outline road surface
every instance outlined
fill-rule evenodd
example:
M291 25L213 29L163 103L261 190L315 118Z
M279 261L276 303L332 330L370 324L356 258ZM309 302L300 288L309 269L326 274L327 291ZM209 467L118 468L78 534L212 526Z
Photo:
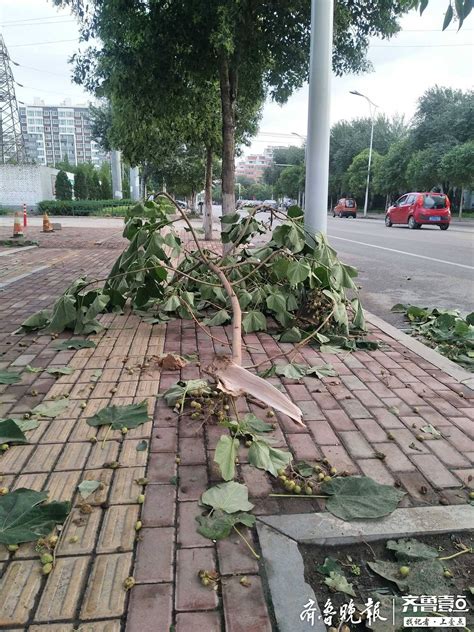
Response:
M400 315L389 313L394 303L409 303L424 306L460 309L466 313L474 310L474 229L452 224L447 232L435 227L424 227L419 230L411 230L404 226L385 227L383 221L366 219L342 219L329 217L328 222L329 241L343 261L358 268L363 305L370 311L398 326L404 326Z

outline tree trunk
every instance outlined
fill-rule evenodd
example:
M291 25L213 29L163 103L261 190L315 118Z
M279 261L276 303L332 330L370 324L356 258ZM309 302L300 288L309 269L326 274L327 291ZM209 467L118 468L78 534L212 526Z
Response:
M203 220L203 224L205 240L212 240L213 217L212 214L212 165L213 154L211 146L206 146L206 161L205 184L204 216Z
M222 136L223 140L222 157L222 215L228 215L235 212L235 114L237 83L237 78L236 73L232 71L229 66L229 61L226 57L222 57L220 64L220 88L222 115Z
M462 217L464 196L465 190L463 186L461 189L461 194L459 206L459 215L458 215L461 220Z

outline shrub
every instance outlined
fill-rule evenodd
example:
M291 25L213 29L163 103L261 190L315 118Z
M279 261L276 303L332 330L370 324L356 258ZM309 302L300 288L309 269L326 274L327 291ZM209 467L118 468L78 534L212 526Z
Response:
M65 201L53 200L45 200L38 203L38 210L42 213L46 212L51 215L73 216L103 215L105 210L112 214L111 209L122 210L122 206L124 214L127 208L134 204L131 200L69 200Z
M72 199L72 186L67 175L65 171L60 170L56 176L55 185L56 196L57 200L65 201Z

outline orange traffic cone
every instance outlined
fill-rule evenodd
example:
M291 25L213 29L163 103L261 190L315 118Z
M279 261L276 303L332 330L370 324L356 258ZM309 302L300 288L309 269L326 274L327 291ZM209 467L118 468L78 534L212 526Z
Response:
M23 205L23 225L26 229L27 225L27 208L25 202Z
M15 212L14 222L13 233L13 238L20 238L24 236L21 224L20 214L17 212Z
M43 231L41 231L46 233L50 232L54 232L54 230L48 216L46 212L45 212L43 216Z

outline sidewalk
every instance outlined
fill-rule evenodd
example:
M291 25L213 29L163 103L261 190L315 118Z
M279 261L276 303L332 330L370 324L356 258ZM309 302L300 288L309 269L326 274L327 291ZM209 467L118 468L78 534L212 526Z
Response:
M22 253L25 265L42 250L45 258L35 259L35 264L49 267L11 283L0 292L0 369L19 370L28 364L35 367L72 366L76 372L56 380L46 373L23 373L20 384L0 387L0 417L19 417L44 400L68 393L70 404L63 416L44 421L29 435L30 445L13 447L0 457L1 485L13 489L24 487L49 490L51 500L72 500L76 507L58 546L56 568L44 578L34 545L22 545L14 555L0 546L0 630L71 632L82 624L84 632L188 632L195 629L210 632L270 632L275 624L262 560L256 561L237 537L213 543L196 533L197 501L205 488L220 481L212 453L223 431L216 426L200 427L200 422L184 417L179 421L163 400L155 397L180 379L198 378L219 347L190 321L171 321L167 326L146 324L132 314L102 316L106 331L88 338L98 343L96 349L54 352L50 336L38 333L9 336L27 315L51 303L70 282L85 271L99 277L108 271L121 243L112 248L100 248L88 239L84 250L72 252L73 238L64 236L63 259L53 260L47 248ZM395 484L408 492L400 506L465 504L474 471L474 392L391 336L371 324L370 335L385 344L381 350L340 355L322 354L307 347L296 361L312 364L332 363L338 378L292 380L273 378L303 411L306 428L299 427L280 414L275 418L274 446L290 449L297 460L327 459L340 471L365 474L382 483ZM267 497L278 488L267 474L250 466L241 452L238 478L248 486L256 515L295 514L324 510L324 500ZM100 443L106 430L88 427L85 420L106 405L137 403L146 398L153 420L127 433L125 440L119 432L110 433L103 450ZM292 352L293 344L278 344L271 336L259 333L245 336L244 365L260 362L280 351ZM185 354L198 353L200 365L191 364L180 371L160 372L153 358L163 351ZM77 484L86 478L104 483L88 500L89 514L78 508ZM217 570L221 578L217 592L200 584L197 574L200 570ZM444 438L419 441L420 428L430 423L442 433ZM143 477L148 479L143 507L136 502L142 488L135 481ZM241 401L239 407L265 418L265 410ZM214 327L211 333L219 338L229 338L230 327ZM122 581L133 575L137 584L127 593ZM148 440L148 450L137 451L137 443ZM143 524L138 538L134 527L139 516ZM256 533L246 533L258 551ZM121 463L117 470L104 465L114 461ZM91 378L98 369L103 372L95 383ZM249 579L249 585L239 583L243 575ZM90 436L96 436L99 443L90 443Z

